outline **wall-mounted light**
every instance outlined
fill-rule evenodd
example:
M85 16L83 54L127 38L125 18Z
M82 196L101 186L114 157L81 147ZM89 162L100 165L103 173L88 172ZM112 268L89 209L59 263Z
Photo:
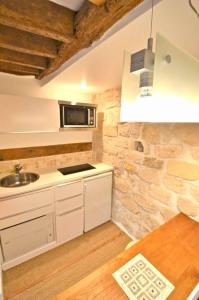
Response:
M86 81L82 81L80 84L80 88L83 89L87 89L88 87L88 85Z

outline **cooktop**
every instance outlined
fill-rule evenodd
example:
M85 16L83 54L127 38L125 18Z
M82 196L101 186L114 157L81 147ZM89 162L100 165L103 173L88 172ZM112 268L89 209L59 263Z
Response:
M89 164L80 164L82 165L78 165L62 168L61 168L57 170L63 174L63 175L67 175L75 173L89 170L94 169L95 169L95 167Z

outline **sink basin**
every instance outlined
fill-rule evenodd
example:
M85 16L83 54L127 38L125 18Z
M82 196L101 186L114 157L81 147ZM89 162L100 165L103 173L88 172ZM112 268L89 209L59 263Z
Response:
M39 179L39 175L35 173L28 173L22 172L18 174L12 174L5 177L0 180L0 186L5 187L18 187L30 184L32 182L34 182Z

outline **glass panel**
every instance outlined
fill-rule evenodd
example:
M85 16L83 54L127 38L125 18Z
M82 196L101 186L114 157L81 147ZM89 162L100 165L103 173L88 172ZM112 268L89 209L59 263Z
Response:
M154 77L153 94L156 103L159 103L159 108L165 112L160 115L163 121L178 122L199 122L199 61L175 45L159 34L157 34L156 41L156 50L154 72ZM166 60L168 57L168 63Z
M131 54L125 51L124 56L124 61L122 85L121 120L123 122L199 122L199 61L192 57L181 49L178 48L159 34L157 34L156 43L153 90L153 96L144 97L140 97L139 80L140 80L139 75L133 74L130 73L130 64ZM166 62L165 57L170 58L170 63Z
M66 124L64 125L87 125L88 121L88 114L87 109L80 107L66 107L65 110L65 116Z
M195 58L191 56L187 53L170 42L165 38L159 34L157 34L156 41L156 50L154 72L154 95L162 96L167 97L176 97L182 100L190 101L199 103L199 61ZM171 59L170 63L165 61L167 57Z

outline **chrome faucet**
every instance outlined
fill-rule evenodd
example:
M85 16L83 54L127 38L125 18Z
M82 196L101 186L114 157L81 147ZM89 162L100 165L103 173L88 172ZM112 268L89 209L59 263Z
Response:
M23 168L21 164L18 164L14 165L14 172L17 174L19 174L22 169Z

